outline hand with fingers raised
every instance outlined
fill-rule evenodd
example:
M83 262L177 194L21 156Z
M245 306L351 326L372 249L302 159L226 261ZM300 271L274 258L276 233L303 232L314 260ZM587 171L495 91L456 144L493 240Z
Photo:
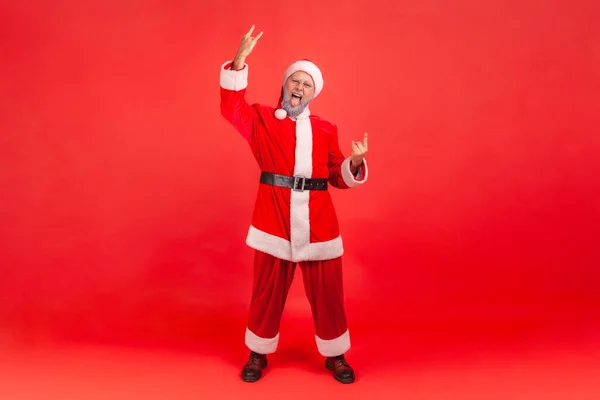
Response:
M368 151L368 137L366 132L362 142L358 141L359 142L352 141L351 171L354 173L358 172L358 168L363 162L363 160L366 155Z
M250 55L254 48L257 42L263 34L262 31L254 37L251 36L255 28L254 24L250 29L241 39L240 44L235 57L232 68L235 70L239 70L244 67L246 58Z

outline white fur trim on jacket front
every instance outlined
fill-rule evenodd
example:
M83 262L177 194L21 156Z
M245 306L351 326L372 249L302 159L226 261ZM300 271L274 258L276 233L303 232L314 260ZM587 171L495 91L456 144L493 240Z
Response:
M290 231L292 251L292 256L297 259L300 254L307 254L310 243L310 220L309 216L310 212L309 207L310 191L304 191L300 192L291 190L290 207ZM296 121L296 141L294 175L308 178L312 178L312 131L311 122L309 117L310 113L307 108L303 114Z
M226 66L233 61L228 61L222 65L220 75L220 86L225 89L233 91L240 91L248 87L248 65L244 63L244 69L237 71L230 69L226 69Z

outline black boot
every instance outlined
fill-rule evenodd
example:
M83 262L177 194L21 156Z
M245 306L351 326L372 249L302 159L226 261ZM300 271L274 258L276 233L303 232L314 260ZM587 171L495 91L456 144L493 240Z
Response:
M247 362L242 370L242 379L246 382L255 382L259 380L262 376L262 370L267 367L267 359L266 355L257 353L252 351Z
M347 384L355 382L355 376L353 368L349 365L345 359L344 354L334 357L327 357L325 364L326 368L333 371L333 375L336 380L342 383Z

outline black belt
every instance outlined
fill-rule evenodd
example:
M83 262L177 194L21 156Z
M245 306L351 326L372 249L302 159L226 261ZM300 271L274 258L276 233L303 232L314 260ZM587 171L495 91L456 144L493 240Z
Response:
M328 186L328 180L323 178L306 178L298 176L288 176L265 172L261 172L260 183L293 189L294 191L315 190L327 190Z

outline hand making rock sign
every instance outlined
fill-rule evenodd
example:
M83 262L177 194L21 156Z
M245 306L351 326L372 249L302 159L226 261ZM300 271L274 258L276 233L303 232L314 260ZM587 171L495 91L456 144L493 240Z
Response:
M249 31L241 38L239 47L234 60L233 65L233 70L239 70L243 68L245 63L246 58L250 55L256 44L260 38L263 34L263 30L255 37L251 36L255 28L253 24Z

